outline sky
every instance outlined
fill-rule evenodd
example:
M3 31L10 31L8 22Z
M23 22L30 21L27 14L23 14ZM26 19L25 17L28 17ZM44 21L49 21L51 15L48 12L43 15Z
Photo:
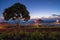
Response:
M27 7L27 9L30 13L31 18L35 18L46 17L51 16L53 14L60 15L60 0L0 0L0 18L4 18L2 16L3 14L1 13L3 13L5 8L7 8L11 6L15 3L19 2L23 4Z

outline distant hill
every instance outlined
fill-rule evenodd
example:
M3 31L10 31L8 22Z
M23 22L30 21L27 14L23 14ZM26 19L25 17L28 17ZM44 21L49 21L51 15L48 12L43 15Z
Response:
M18 21L21 25L26 24L34 24L35 22L35 20L38 21L40 21L41 24L41 22L45 23L49 23L56 22L57 19L60 21L60 18L42 18L39 20L39 19L31 19L26 22L27 21L21 20L14 20L16 21L11 20L7 21L9 24L16 24ZM1 19L0 22L6 22L5 20Z

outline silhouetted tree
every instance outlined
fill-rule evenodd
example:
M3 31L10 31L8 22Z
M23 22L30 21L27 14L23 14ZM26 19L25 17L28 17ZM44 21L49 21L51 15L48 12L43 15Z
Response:
M26 21L30 19L29 13L26 7L24 7L26 6L20 3L16 3L10 7L5 9L3 13L4 19L8 21L8 20L12 18L14 20L20 18L24 18L25 22Z

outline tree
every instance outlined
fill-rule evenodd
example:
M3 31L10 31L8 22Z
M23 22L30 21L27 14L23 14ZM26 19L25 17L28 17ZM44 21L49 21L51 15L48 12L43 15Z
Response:
M8 20L12 18L14 20L18 19L19 18L24 18L25 21L28 21L30 18L29 13L25 5L24 5L20 3L16 3L10 7L5 9L3 13L4 19L8 21Z

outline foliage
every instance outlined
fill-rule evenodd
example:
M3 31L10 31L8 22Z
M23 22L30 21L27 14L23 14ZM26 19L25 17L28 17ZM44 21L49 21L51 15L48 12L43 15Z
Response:
M9 20L9 19L13 18L13 20L14 20L20 17L21 19L21 17L26 19L25 20L31 19L30 18L29 13L26 7L24 7L26 6L20 3L16 3L10 7L6 8L4 12L3 13L4 18L5 20Z

